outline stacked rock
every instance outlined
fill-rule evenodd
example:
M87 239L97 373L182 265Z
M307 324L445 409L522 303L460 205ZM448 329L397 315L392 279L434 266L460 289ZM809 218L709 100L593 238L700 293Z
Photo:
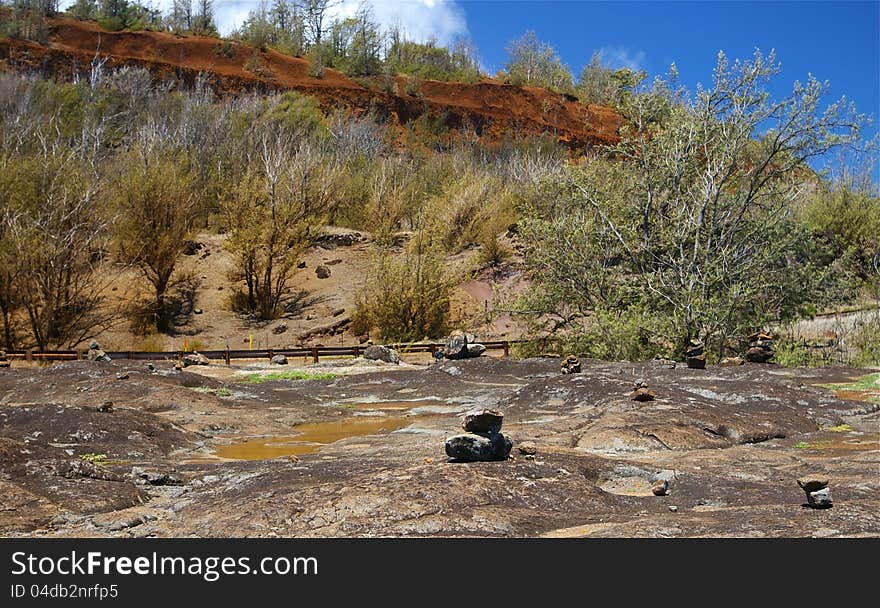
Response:
M205 366L210 365L210 360L205 356L201 354L194 350L193 352L182 357L180 364L183 368L196 365L203 365Z
M444 357L451 360L455 360L478 357L486 351L486 347L476 342L476 336L460 330L456 330L451 333L447 339L442 353Z
M798 484L806 494L808 504L810 507L818 509L829 508L833 506L830 488L828 487L829 481L827 477L819 475L812 475L797 479Z
M96 340L92 340L89 346L88 352L86 356L87 360L93 361L106 362L110 362L111 358L101 349L99 344Z
M581 372L581 365L579 360L574 354L569 354L563 361L561 365L560 370L562 374L572 374Z
M757 333L750 336L749 348L745 356L746 361L757 363L767 363L774 355L772 348L774 339L772 335L764 333Z
M634 383L634 390L629 396L630 399L635 401L642 402L653 401L656 397L656 393L648 388L647 382L643 379L639 378Z
M512 441L500 432L503 420L503 413L497 410L485 409L479 409L466 412L462 426L466 433L453 436L447 439L445 443L445 453L454 460L461 462L496 461L506 460L512 448Z
M0 350L0 368L9 368L11 365L10 361L7 358L6 353L4 350Z
M690 340L686 353L686 361L688 368L695 369L705 369L706 363L706 358L704 352L704 346L702 342L697 340Z

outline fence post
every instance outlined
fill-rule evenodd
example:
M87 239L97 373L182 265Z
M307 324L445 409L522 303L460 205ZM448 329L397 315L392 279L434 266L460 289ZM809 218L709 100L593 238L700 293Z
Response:
M230 351L228 345L225 350L225 362L228 367L230 364Z
M319 359L318 348L313 346L312 351L313 361L314 363L318 363Z
M25 356L25 360L28 361L32 361L33 359L33 353L32 349L28 349L26 352Z
M504 357L508 357L509 355L509 342L505 340L503 343Z
M354 346L354 351L353 351L355 359L356 358L358 358L360 356L359 347L360 346Z
M269 348L268 351L268 356L270 363L273 357L273 349ZM268 338L267 336L267 340L268 342Z

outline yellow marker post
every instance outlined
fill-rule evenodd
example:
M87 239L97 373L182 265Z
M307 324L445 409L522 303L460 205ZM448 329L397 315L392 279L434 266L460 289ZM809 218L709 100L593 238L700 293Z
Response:
M249 351L253 350L252 349L253 337L252 335L249 335Z

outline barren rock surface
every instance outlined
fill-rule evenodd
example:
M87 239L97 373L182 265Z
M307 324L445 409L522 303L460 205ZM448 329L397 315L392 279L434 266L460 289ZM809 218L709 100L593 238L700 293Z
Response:
M72 362L41 368L0 369L0 534L7 536L729 536L880 536L880 442L877 391L846 392L846 401L821 384L852 382L870 371L838 368L808 370L756 364L699 370L642 363L582 362L582 374L560 375L558 359L511 360L483 357L422 366L354 367L365 371L325 380L273 380L251 385L231 370L219 380L220 365L174 372L169 361L150 374L145 363ZM444 439L460 432L463 414L476 408L494 408L504 412L504 431L515 443L510 461L451 463L444 452ZM263 440L281 452L293 445L290 454L262 460L230 460L217 455L225 446ZM810 509L797 480L806 476L826 476L835 495L832 509ZM635 378L645 379L658 397L652 402L629 400ZM653 495L659 479L669 483L666 496ZM105 400L115 403L112 412L96 411ZM528 458L515 447L531 441Z

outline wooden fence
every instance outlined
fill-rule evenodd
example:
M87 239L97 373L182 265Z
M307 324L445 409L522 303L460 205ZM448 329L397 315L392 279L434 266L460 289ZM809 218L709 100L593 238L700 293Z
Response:
M323 346L286 349L282 348L258 350L219 350L197 351L209 359L223 361L228 365L234 359L264 359L269 360L276 355L283 355L290 358L302 357L311 359L315 364L322 357L362 356L367 346L339 347ZM88 351L66 350L42 351L31 350L23 351L7 351L7 358L15 360L36 361L84 360ZM186 351L151 352L147 351L105 351L112 360L141 360L146 361L157 360L162 361L177 360L190 353ZM384 345L396 350L402 355L413 353L436 353L444 348L444 343L413 343L411 344L392 344ZM489 350L503 350L504 356L509 356L510 346L518 341L480 342Z

